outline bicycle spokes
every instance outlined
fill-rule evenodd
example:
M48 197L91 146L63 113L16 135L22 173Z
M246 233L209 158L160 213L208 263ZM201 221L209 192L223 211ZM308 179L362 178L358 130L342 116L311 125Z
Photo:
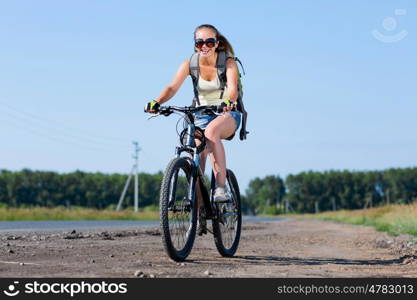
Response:
M225 248L230 248L233 243L235 238L238 218L238 213L236 205L233 201L230 203L226 203L218 205L219 213L219 218L220 228L223 244Z
M177 250L181 250L185 245L187 241L187 233L191 227L191 202L187 196L189 185L185 172L180 168L175 172L170 181L170 187L168 211L168 215L169 229L173 245Z
M213 230L216 247L222 256L230 257L233 256L237 249L240 240L241 220L240 199L239 188L235 177L232 171L228 170L227 171L226 189L229 194L230 202L224 203L216 204L217 212L217 219L213 220Z

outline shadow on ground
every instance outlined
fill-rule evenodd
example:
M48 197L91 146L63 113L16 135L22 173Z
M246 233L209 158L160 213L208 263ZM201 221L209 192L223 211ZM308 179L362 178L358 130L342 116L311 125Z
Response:
M417 256L409 255L403 256L397 259L381 260L373 259L375 260L357 260L351 259L329 258L309 258L287 257L265 256L252 256L236 256L220 262L209 259L186 260L187 263L196 264L204 264L209 263L213 264L220 263L224 265L233 265L237 263L240 265L259 265L265 263L272 265L279 265L283 266L290 265L299 265L303 266L322 265L332 264L343 265L387 265L400 264L407 260L417 260Z
M276 263L280 265L323 265L328 264L351 265L386 265L397 264L401 263L406 259L417 259L417 256L412 256L408 255L397 259L381 260L354 260L350 259L330 258L308 258L286 257L264 256L236 256L235 258L239 260L244 263L254 264L265 263Z

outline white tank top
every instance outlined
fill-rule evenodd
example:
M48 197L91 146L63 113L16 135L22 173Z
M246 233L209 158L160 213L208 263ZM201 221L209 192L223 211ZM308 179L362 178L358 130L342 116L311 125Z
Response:
M221 96L220 81L217 74L215 79L211 81L205 80L199 76L197 88L199 96L200 105L219 105L225 100L228 95L227 87L225 87L222 100L220 97Z

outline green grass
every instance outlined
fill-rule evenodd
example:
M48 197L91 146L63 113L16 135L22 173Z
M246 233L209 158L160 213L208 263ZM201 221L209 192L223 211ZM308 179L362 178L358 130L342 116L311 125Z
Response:
M397 235L401 233L417 236L417 202L416 204L404 205L392 205L362 210L344 210L333 212L327 212L316 214L312 214L300 215L303 217L323 220L327 220L356 225L362 225L375 227L379 231L387 232L392 235Z
M46 220L159 220L159 212L153 207L145 208L138 212L131 210L116 211L111 209L97 210L99 209L82 208L78 207L72 208L57 207L53 208L37 207L15 208L8 208L2 207L0 210L0 221Z

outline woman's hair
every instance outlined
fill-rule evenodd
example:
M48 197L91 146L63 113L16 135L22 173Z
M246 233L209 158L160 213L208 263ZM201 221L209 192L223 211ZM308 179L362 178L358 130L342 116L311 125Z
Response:
M196 34L200 29L207 28L211 29L215 34L216 36L216 40L219 41L219 45L216 50L217 52L220 51L225 51L231 55L234 56L234 51L232 46L225 36L222 35L213 25L207 24L203 24L195 28L194 35L194 40L196 35Z

